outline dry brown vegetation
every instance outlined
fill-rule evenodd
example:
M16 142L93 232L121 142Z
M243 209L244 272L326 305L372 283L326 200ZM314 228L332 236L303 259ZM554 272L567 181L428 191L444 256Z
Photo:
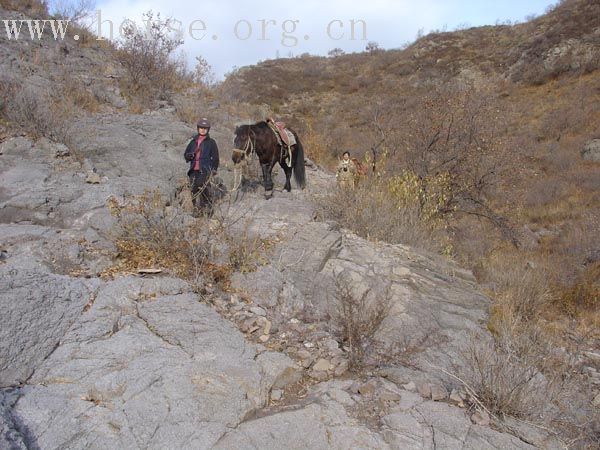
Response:
M499 342L521 341L535 331L554 347L575 353L600 346L600 227L600 165L582 160L579 152L586 141L600 137L600 4L594 0L563 0L541 17L522 24L483 27L424 36L403 50L380 51L375 54L338 54L329 58L311 56L269 61L233 72L222 87L232 98L271 106L274 112L305 136L306 155L330 169L346 149L375 169L355 190L336 191L320 199L321 214L368 238L400 242L444 252L472 270L494 301L488 326ZM547 376L581 370L581 360L573 366L557 358L553 368L539 367L541 363L517 346L514 351L496 354L499 363L516 355L526 367L534 367ZM580 433L594 440L593 426ZM488 405L504 402L485 395ZM533 347L541 355L547 350Z
M48 91L43 92L40 96L40 91L24 85L17 78L4 75L0 84L0 112L3 118L17 126L30 132L35 137L47 136L48 137L58 139L62 138L63 130L64 126L63 121L58 118L56 114L51 113L53 105L57 104L59 100Z
M174 92L189 86L191 78L187 73L184 62L176 57L175 52L181 45L183 41L174 36L170 30L172 26L172 19L162 19L159 13L149 11L144 14L143 20L147 25L147 30L142 31L135 24L131 23L124 27L122 40L119 45L116 54L118 59L125 69L127 75L122 81L122 90L129 96L131 101L137 102L142 109L152 106L155 100L168 100ZM152 38L147 37L148 32Z
M365 236L405 241L423 247L451 250L455 259L474 269L481 282L488 285L500 304L517 304L521 291L501 293L499 287L526 283L522 276L504 282L506 264L513 264L515 274L532 273L550 287L551 294L527 301L534 317L543 317L551 331L574 329L584 336L599 321L600 314L592 280L599 255L598 224L600 166L580 160L579 151L585 141L600 136L600 78L593 62L598 62L599 3L588 0L565 0L546 14L528 23L429 34L404 50L345 55L328 58L306 56L291 59L267 61L251 68L237 69L222 86L232 97L258 104L266 104L307 137L306 154L329 168L345 149L375 165L376 176L351 194L337 192L324 202L325 213ZM413 211L397 214L380 180L408 174L418 178L421 191L437 199L435 218L445 223L434 241L427 233L400 231L411 227ZM350 194L362 207L345 211L341 206ZM361 220L365 209L378 220ZM502 309L524 311L514 306L498 307L498 314ZM524 69L541 72L537 75L521 73ZM432 224L419 220L429 230ZM440 176L448 180L439 186Z
M171 271L176 275L192 281L196 284L200 281L204 266L208 262L211 233L207 232L208 227L196 227L187 220L181 209L172 206L173 200L166 198L159 191L155 191L125 199L121 202L114 198L109 199L108 206L118 225L115 231L114 239L118 253L118 263L107 271L105 275L126 271L136 271L142 269L158 269Z
M117 221L112 237L117 250L116 263L105 271L102 276L109 277L124 273L136 273L143 269L159 270L187 280L200 292L206 283L217 283L225 290L229 289L230 276L234 272L250 272L256 270L258 266L267 262L266 255L270 248L270 241L258 238L250 238L244 229L233 234L231 227L241 219L234 214L228 215L223 214L229 205L226 200L216 201L214 206L216 210L213 220L202 216L192 218L186 209L192 205L180 205L181 199L174 195L166 195L156 190L120 199L111 197L108 202L108 207ZM190 187L184 187L186 193Z
M461 383L468 393L467 403L473 408L484 410L496 419L496 425L511 432L511 424L519 421L539 427L555 436L567 448L594 448L600 432L600 424L596 419L595 407L588 402L591 393L586 387L585 378L572 369L573 362L568 356L558 352L539 330L532 330L527 336L521 335L517 338L499 339L495 342L485 338L473 336L470 346L464 349L465 364L453 378Z
M350 370L361 371L367 364L367 360L376 359L378 350L375 336L384 321L389 315L391 306L390 297L384 293L377 294L368 289L363 292L357 292L357 287L342 273L335 277L335 292L330 314L333 327L338 340L346 347Z
M434 220L428 216L418 199L418 194L414 189L400 193L393 190L394 184L390 183L385 180L372 178L360 183L354 190L341 188L335 190L329 194L318 199L318 210L321 217L335 221L343 227L353 230L359 235L368 239L397 243L401 243L423 249L434 251L443 251L443 243L446 242L443 235L443 222ZM431 205L423 205L427 208Z
M30 14L34 14L38 17L42 18L47 15L47 2L43 0L0 0L0 7L1 7L7 10L18 11Z
M67 75L65 71L59 71L55 77L55 84L51 87L42 87L25 84L15 76L7 75L0 75L0 117L12 132L25 132L34 139L46 137L56 142L64 143L76 158L80 158L80 154L73 142L74 131L71 120L81 114L98 111L102 105L93 93L89 91L77 77Z

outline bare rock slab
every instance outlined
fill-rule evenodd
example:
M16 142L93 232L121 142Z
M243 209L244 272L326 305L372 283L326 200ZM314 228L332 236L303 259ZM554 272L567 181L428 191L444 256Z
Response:
M187 284L179 280L164 278L148 279L122 278L108 284L100 290L94 305L75 322L56 349L37 369L29 384L23 388L11 414L37 439L39 448L210 448L232 427L236 426L253 411L264 406L273 387L283 385L293 376L293 362L283 355L268 353L257 354L257 348L246 343L242 335L214 311L199 302Z

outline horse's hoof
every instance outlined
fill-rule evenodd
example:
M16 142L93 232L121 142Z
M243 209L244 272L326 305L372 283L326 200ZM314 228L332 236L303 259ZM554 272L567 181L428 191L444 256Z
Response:
M265 191L265 199L269 199L273 197L273 191Z

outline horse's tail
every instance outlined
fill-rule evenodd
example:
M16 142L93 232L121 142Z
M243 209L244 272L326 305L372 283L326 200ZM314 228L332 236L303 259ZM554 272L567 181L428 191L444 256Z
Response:
M294 178L298 186L302 189L304 189L306 185L305 163L305 159L303 147L297 135L294 133L296 140L296 155L293 170Z

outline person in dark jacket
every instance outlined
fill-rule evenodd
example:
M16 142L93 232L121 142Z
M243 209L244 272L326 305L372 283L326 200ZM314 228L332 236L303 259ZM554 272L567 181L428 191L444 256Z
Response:
M212 215L212 196L210 184L212 176L216 175L219 164L219 156L217 143L209 136L210 124L207 118L202 118L197 123L197 129L198 133L193 137L187 146L184 155L185 160L191 164L187 174L189 178L195 207L199 210L207 213L209 216Z

